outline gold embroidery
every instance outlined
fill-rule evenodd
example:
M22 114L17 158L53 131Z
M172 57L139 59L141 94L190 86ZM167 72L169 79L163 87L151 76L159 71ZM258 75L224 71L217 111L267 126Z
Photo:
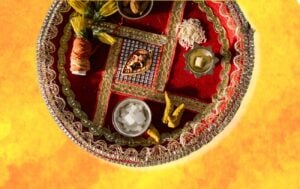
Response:
M175 49L177 41L176 35L177 25L181 20L184 10L184 6L185 2L181 1L174 1L171 15L171 19L168 28L169 32L168 33L168 42L164 47L163 53L162 55L161 62L158 74L157 80L157 84L156 89L159 91L163 91L169 75L170 70L173 60L173 56L175 52Z
M137 86L133 86L116 83L112 85L112 90L116 92L120 92L121 93L149 99L157 102L164 103L165 103L165 99L164 94L163 92L155 92L151 90L143 88ZM188 109L195 112L200 112L206 108L208 104L200 102L200 101L189 98L176 95L170 93L169 95L172 100L173 103L174 101L174 105L178 106L182 103L186 104L186 109Z
M209 112L211 112L218 104L219 99L224 96L226 91L225 90L228 84L229 78L229 73L231 68L230 61L231 57L231 53L229 50L229 40L227 39L226 32L225 28L221 25L220 19L215 15L211 7L208 6L205 1L194 1L199 4L198 5L199 9L203 11L206 15L208 21L212 22L214 27L215 32L218 33L218 40L221 45L221 48L220 53L222 56L221 63L222 69L220 74L220 78L221 80L217 87L217 93L213 96L212 101L213 103L209 105L205 111L200 115L200 114L195 117L195 120L199 120Z
M125 26L119 26L116 24L105 22L102 23L97 25L92 26L95 30L99 29L103 30L108 33L116 35L120 37L132 39L161 46L162 45L166 44L168 41L167 37L164 35L155 34L150 32L143 31L138 29L132 28Z
M113 79L115 67L116 67L118 59L118 56L120 52L123 39L119 38L118 37L117 41L110 49L107 61L106 62L105 74L103 78L102 83L99 87L101 89L98 97L98 101L96 111L93 122L101 127L103 126L108 105L109 102L110 90Z

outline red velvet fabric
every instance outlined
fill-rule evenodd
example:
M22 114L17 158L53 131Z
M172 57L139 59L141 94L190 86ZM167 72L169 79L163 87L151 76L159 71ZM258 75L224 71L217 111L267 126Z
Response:
M184 55L187 51L179 45L177 45L174 61L170 72L169 79L166 86L166 90L171 92L180 96L184 96L198 100L203 102L210 103L212 97L216 92L216 88L220 80L219 76L221 69L220 62L218 62L212 75L204 76L200 78L196 78L189 71L185 70L185 62ZM97 43L95 52L91 58L91 69L85 77L73 75L69 72L70 64L70 60L69 59L72 47L72 40L70 40L69 49L66 55L66 62L65 69L68 74L68 78L71 83L71 88L75 94L76 98L80 103L83 111L87 113L90 119L93 119L96 109L98 96L101 92L101 83L104 75L107 57L109 50L109 46L101 43ZM134 21L124 19L117 15L110 18L110 21L119 24L133 27L152 32L161 34L165 34L168 28L166 28L169 18L169 14L172 7L172 2L168 1L161 2L155 2L153 10L151 14L142 19ZM211 47L219 59L221 59L219 52L221 47L217 39L217 35L213 28L213 25L206 19L206 15L200 11L195 3L189 1L187 2L184 14L184 19L192 18L196 18L200 20L207 36L208 40L202 46ZM160 131L170 131L164 126L162 126L161 119L165 105L160 103L145 99L144 100L149 104L153 114L153 124L157 126ZM106 116L106 125L112 126L111 119L111 115L115 105L124 99L130 97L126 95L118 93L112 93L110 97L108 110ZM234 56L235 52L233 48L236 38L232 30L228 29L223 22L227 21L216 12L218 11L214 11L220 19L228 34L228 38L230 42L230 48ZM181 125L188 121L192 120L196 113L186 110L181 121ZM219 9L219 4L208 2L209 5L215 10ZM68 20L69 13L65 15L65 20ZM236 70L232 63L232 71ZM59 35L62 35L61 28ZM57 55L55 55L55 60L57 60ZM59 41L56 42L58 47Z
M176 52L169 80L166 87L166 90L176 94L185 96L197 99L204 102L211 102L212 95L216 93L216 87L220 80L219 75L221 68L218 63L212 75L208 75L198 78L193 74L185 68L186 64L184 55L189 51L177 44ZM218 53L220 50L220 45L217 39L217 35L213 28L213 24L206 20L206 15L200 11L197 4L193 2L187 2L183 19L195 18L200 20L205 32L208 41L200 46L211 47L214 52L218 54L215 55L219 56Z
M87 114L91 120L94 115L97 106L98 94L101 93L101 88L99 88L100 84L101 84L104 73L107 58L109 50L109 46L104 44L100 43L95 47L93 47L97 49L91 58L91 69L86 76L80 76L74 75L69 71L70 63L69 55L70 55L72 47L72 40L70 40L70 47L68 52L66 56L66 60L65 69L68 74L68 78L71 83L71 88L75 94L76 99L81 105L82 110L87 113Z
M118 103L127 98L132 97L130 98L135 98L143 100L148 104L151 110L152 114L152 124L158 129L163 132L170 132L174 129L170 129L165 125L163 125L161 120L164 112L165 104L157 102L151 100L130 95L131 96L120 93L117 93L113 92L110 97L110 100L109 105L106 116L106 125L110 125L109 126L113 131L114 129L112 123L112 114L114 109ZM179 126L180 127L184 125L187 121L191 121L196 114L197 113L187 110L185 110L184 114L183 114L181 122Z
M110 18L111 20L109 21L120 24L124 26L127 26L140 29L146 31L159 34L166 34L167 30L168 30L167 26L170 16L170 12L172 8L173 2L171 1L154 1L153 9L152 9L151 13L143 18L136 20L131 20L124 18L123 18L118 14L116 14Z

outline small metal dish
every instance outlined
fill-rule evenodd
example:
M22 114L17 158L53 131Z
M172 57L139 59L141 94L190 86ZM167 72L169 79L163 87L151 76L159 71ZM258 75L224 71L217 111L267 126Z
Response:
M205 47L197 46L196 44L195 48L194 48L187 53L185 54L186 64L186 68L184 68L194 74L196 78L200 77L200 76L212 74L216 63L220 60L216 57L215 56L210 47ZM202 59L200 60L202 60L200 65L198 66L196 65L196 61L197 57Z
M136 137L141 135L146 132L148 128L149 128L151 123L152 115L151 111L148 105L143 101L138 99L132 98L127 98L118 104L115 108L113 112L112 119L113 125L116 130L116 131L125 136L130 137ZM143 109L143 112L146 118L145 124L143 126L142 124L142 129L139 131L127 131L125 128L126 126L120 122L118 121L118 117L122 116L121 115L121 109L125 107L130 103L134 103L137 104L142 105Z
M149 4L145 11L140 15L136 15L132 14L130 15L127 11L127 14L122 5L122 3L125 1L117 1L118 12L122 15L121 16L127 19L131 20L135 20L143 18L148 15L151 11L153 7L154 1L152 0L148 0Z

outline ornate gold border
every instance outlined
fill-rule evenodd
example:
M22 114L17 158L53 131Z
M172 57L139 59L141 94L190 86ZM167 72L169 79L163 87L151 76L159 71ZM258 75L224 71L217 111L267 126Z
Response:
M98 96L98 101L96 113L95 117L94 122L90 121L87 116L85 112L81 110L80 103L75 99L75 95L72 90L68 78L67 74L65 70L66 57L65 56L68 49L68 45L72 35L72 27L69 21L64 27L63 34L60 40L60 46L58 50L58 71L59 81L62 86L62 93L67 97L67 102L72 109L75 117L79 119L83 126L89 128L90 132L86 132L85 135L96 136L100 136L104 137L107 141L118 144L124 146L124 145L133 147L140 146L150 146L156 143L151 138L147 139L140 137L134 139L132 138L125 137L116 132L112 133L108 128L110 127L103 127L106 111L109 101L110 91L112 83L115 68L117 63L118 55L121 49L123 39L118 39L116 45L110 49L108 60L109 64L106 64L106 72L104 76L103 80L101 84L101 90Z
M225 89L227 86L229 79L229 73L231 68L230 61L231 57L231 53L229 50L229 42L226 35L226 31L223 26L222 26L219 18L214 15L212 8L211 8L207 5L205 1L199 1L194 1L199 4L198 5L199 9L206 13L206 18L207 16L208 21L214 23L214 28L215 32L219 34L218 36L218 40L221 45L220 55L221 54L222 55L221 64L222 68L220 75L221 82L218 84L217 89L217 93L213 96L212 101L212 103L208 106L207 107L203 114L199 115L196 116L195 120L200 120L209 112L210 112L219 105L219 101L224 95L225 97Z
M147 89L141 89L140 87L134 86L123 85L118 83L116 83L112 85L112 90L115 92L123 93L124 94L133 95L139 97L144 98L162 103L166 102L165 101L164 94L163 92L158 92ZM181 105L179 104L184 103L186 107L186 109L188 109L195 112L200 112L206 108L207 104L205 103L200 102L200 101L185 97L172 94L170 94L170 97L176 106Z
M137 29L125 26L119 26L119 25L106 22L103 22L103 23L92 26L94 28L99 28L104 31L108 33L113 34L117 36L137 40L148 43L154 44L160 46L164 45L164 44L168 43L168 41L167 36L153 33L144 31Z
M93 119L94 124L98 125L101 127L103 126L105 119L106 112L108 107L110 94L111 93L110 91L113 79L116 66L123 41L123 39L119 38L117 38L117 42L111 47L109 52L107 61L106 62L105 73L103 77L103 79L100 86L98 87L101 89L98 95L98 98L96 110L94 117L94 121Z
M177 42L176 33L177 35L177 24L182 21L181 20L183 15L185 2L181 1L175 1L171 12L171 20L169 21L168 30L168 43L164 46L163 53L161 58L161 62L156 83L156 90L160 91L164 91L165 86L170 70L172 63L173 57L174 55Z
M116 140L122 140L121 144L128 145L130 142L132 146L140 146L138 145L146 146L155 144L151 139L147 140L142 138L133 141L126 138L117 133L112 133L106 128L102 128L104 121L112 84L114 69L118 58L118 53L120 52L122 43L119 41L117 46L113 47L119 49L111 49L108 60L113 61L113 64L107 64L106 70L107 72L104 77L102 83L101 90L106 92L100 92L98 99L98 103L95 118L93 123L89 120L86 114L80 109L80 103L75 100L75 96L69 85L64 85L64 83L68 83L67 76L64 68L65 60L65 56L68 46L68 42L72 35L70 23L65 26L63 35L60 44L61 45L58 51L58 61L59 75L62 86L62 90L68 99L68 103L73 109L74 116L81 120L84 126L93 128L93 133L99 135L103 135L108 141L113 142ZM212 9L205 4L202 0L199 5L207 14L208 20L212 22L216 31L219 35L218 39L221 45L221 53L223 56L221 63L223 68L230 67L226 64L227 62L226 55L231 53L228 51L229 45L228 39L226 37L226 31L222 26L219 19L214 15ZM191 100L187 100L178 96L172 95L176 103L180 103L180 100L184 100L190 108L196 109L197 107L202 108L196 112L204 109L204 111L197 115L194 121L202 120L198 118L205 115L213 109L217 103L216 98L214 98L213 103L208 106L196 101ZM131 86L125 86L127 87L121 86L115 86L116 91L121 92L126 92L141 96L142 93L150 98L162 101L162 96L157 97L155 93L149 90L142 92L147 89ZM174 133L170 133L162 134L162 141L169 139L175 139L178 135L178 131L182 131L181 129L177 129ZM228 82L220 83L217 88L219 96L220 89L225 88ZM221 72L220 77L225 80L229 77L223 69ZM182 11L182 9L177 9L178 7L174 5L173 9Z

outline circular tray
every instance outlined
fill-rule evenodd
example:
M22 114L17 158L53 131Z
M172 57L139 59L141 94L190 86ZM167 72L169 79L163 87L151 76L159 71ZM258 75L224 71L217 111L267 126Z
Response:
M118 15L113 16L104 23L94 27L101 27L117 36L117 43L111 47L103 44L97 44L97 48L91 58L91 70L85 77L73 75L69 72L70 64L70 56L74 35L69 20L73 10L65 1L55 0L52 5L46 18L39 37L37 47L37 63L39 80L43 96L50 112L60 127L74 142L95 155L110 161L131 166L143 166L156 165L175 160L199 149L210 141L225 128L234 116L247 89L251 77L254 59L253 31L238 6L236 2L214 1L187 2L181 1L156 1L150 14L139 20L127 20ZM114 129L111 122L111 113L118 102L130 97L139 98L148 103L152 111L153 117L152 123L159 131L161 135L161 142L157 144L147 136L128 138L117 133ZM210 74L197 76L187 68L185 61L185 55L189 52L179 45L176 37L178 24L188 18L194 18L200 20L206 35L207 41L200 45L211 50L216 56L218 61ZM122 76L121 71L126 58L130 52L141 47L153 49L154 59L149 72L139 77L132 77ZM185 102L186 109L179 127L175 129L169 129L160 122L164 109L164 91L168 91L175 105Z

